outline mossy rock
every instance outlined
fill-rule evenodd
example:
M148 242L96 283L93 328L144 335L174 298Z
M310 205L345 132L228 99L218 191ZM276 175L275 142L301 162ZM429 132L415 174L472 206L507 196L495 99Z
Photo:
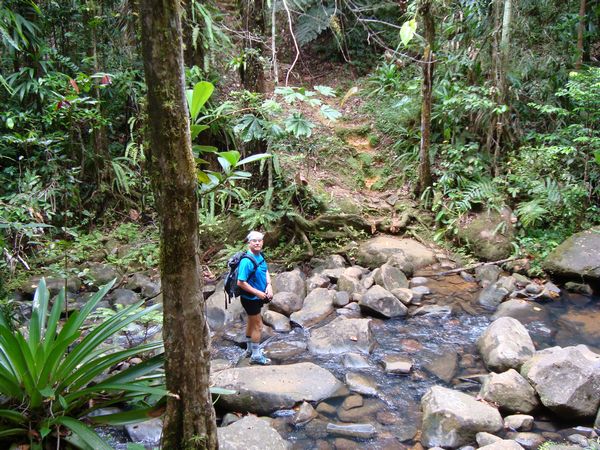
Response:
M512 241L514 234L514 228L511 222L511 211L506 208L500 213L493 211L474 214L465 219L459 226L457 233L457 237L462 245L467 245L474 256L485 261L495 261L507 258L510 256L513 250Z

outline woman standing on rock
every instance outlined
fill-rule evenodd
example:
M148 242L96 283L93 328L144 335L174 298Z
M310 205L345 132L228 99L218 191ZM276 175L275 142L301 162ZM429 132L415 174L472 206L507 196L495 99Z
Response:
M247 257L242 258L239 265L237 284L241 291L241 303L248 316L248 320L246 329L247 355L249 354L251 363L265 365L272 361L264 355L259 345L263 326L261 311L263 303L271 300L273 296L270 276L267 264L262 253L264 234L252 230L247 236L248 248Z

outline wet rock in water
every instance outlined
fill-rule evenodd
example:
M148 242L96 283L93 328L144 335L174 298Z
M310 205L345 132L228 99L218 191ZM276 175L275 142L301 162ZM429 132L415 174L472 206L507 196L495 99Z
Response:
M350 296L348 292L344 291L337 291L335 294L334 302L334 306L337 307L343 307L350 303Z
M322 288L318 288L309 293L309 295L304 299L304 303L302 309L296 312L292 313L290 317L291 321L305 328L311 327L324 319L334 311L333 302L335 295L335 291Z
M355 422L363 422L375 420L377 413L383 411L387 410L386 405L381 400L374 398L366 398L363 405L355 408L347 409L338 409L337 416L341 421L350 423Z
M500 440L491 444L484 446L479 447L479 450L483 449L488 450L524 450L524 448L517 442L513 440L507 439L500 439Z
M496 282L502 272L501 268L495 265L487 265L481 266L475 268L475 279L481 283L487 282L487 284L492 284Z
M161 440L163 424L161 419L156 418L147 421L134 424L126 425L126 429L132 441L136 443L139 443L152 448L159 445Z
M418 316L432 316L430 315L447 316L452 313L452 307L448 305L425 305L412 310L408 313L411 317Z
M140 298L139 294L131 290L127 289L119 289L114 290L107 296L109 300L113 305L117 305L128 306L138 302Z
M393 289L391 292L394 296L400 300L403 304L407 306L410 305L413 300L414 296L414 295L413 291L407 288L399 288L397 289Z
M499 374L493 373L485 377L479 393L480 397L489 402L497 404L501 410L511 412L519 412L528 413L532 412L540 406L540 402L534 389L525 378L512 368L507 371Z
M477 341L478 348L487 367L491 370L498 372L502 372L512 368L519 370L524 362L531 358L535 350L532 340L524 326L518 320L508 317L502 317L491 323Z
M535 283L529 283L525 288L526 293L534 295L540 294L543 290L543 286L540 285Z
M107 264L97 263L90 263L88 266L88 272L87 276L91 279L96 286L104 285L116 278L118 278L121 276L117 269L112 266Z
M341 407L344 410L348 410L359 407L363 406L364 402L363 397L357 394L355 394L347 397L342 404Z
M356 292L358 293L362 292L362 286L361 282L357 277L349 275L344 273L338 279L337 284L338 290L348 292L350 295Z
M367 376L361 374L355 373L346 373L345 380L346 384L351 391L359 394L373 396L378 396L378 391L377 386L374 380Z
M307 344L303 341L291 341L287 340L272 343L268 343L264 349L266 355L270 358L278 360L286 360L288 359L306 352L307 350Z
M322 402L317 405L316 411L320 414L330 417L334 416L337 412L337 411L336 407L326 402Z
M561 290L554 283L550 282L546 282L543 287L542 293L540 295L541 299L555 300L559 298L560 296Z
M498 282L491 284L482 290L479 295L478 303L485 308L491 310L495 310L509 295L511 293Z
M274 331L279 332L287 332L291 331L291 326L290 321L285 315L278 313L274 311L267 310L263 310L261 314L263 322L268 325L272 327Z
M393 289L404 288L408 288L409 283L407 277L402 271L395 267L389 264L384 264L375 272L374 279L375 283L382 287L388 291L392 291Z
M306 292L310 292L316 288L328 288L330 283L329 278L321 274L318 273L311 276L306 282Z
M267 420L261 419L255 416L249 415L225 427L217 428L219 445L219 449L226 450L233 450L259 448L266 448L274 450L288 450L288 444Z
M306 295L306 285L305 278L302 272L296 269L292 271L279 273L280 274L273 274L271 280L274 294L281 292L291 292L303 299Z
M317 416L318 414L310 403L306 402L303 402L298 409L292 420L292 423L297 426L306 424Z
M410 280L409 285L409 287L412 288L417 286L421 286L426 285L428 284L430 280L428 278L424 277L414 277Z
M385 372L392 374L406 374L410 373L413 364L411 360L406 358L399 355L385 355L382 360Z
M268 414L275 410L292 408L298 401L306 401L317 402L333 396L343 385L327 370L309 362L277 366L255 366L227 369L211 375L211 384L220 387L236 390L237 394L219 397L218 405L225 410Z
M565 348L553 347L538 352L522 367L521 374L530 382L537 392L543 405L562 417L569 419L578 418L591 418L595 417L600 406L600 395L598 395L600 383L600 355L593 352L585 345L579 345Z
M533 427L534 421L534 417L529 415L521 414L517 414L513 415L507 416L504 419L504 428L514 431L530 431Z
M362 297L359 303L360 307L370 311L371 311L389 318L401 316L405 316L408 310L406 306L401 303L394 295L379 285L373 285Z
M507 433L507 438L515 441L524 448L528 450L531 449L537 449L541 444L545 442L545 438L539 434L528 432L511 432Z
M511 317L517 320L523 324L526 324L535 321L544 321L549 317L545 307L535 302L524 300L512 299L502 303L491 317L492 321L502 317Z
M512 276L515 280L516 284L520 287L524 287L531 283L531 280L527 277L521 274L517 273L513 273Z
M423 412L422 435L421 442L426 446L458 447L469 443L473 441L477 432L484 431L494 433L502 429L503 425L502 418L497 409L477 401L476 399L466 394L439 386L432 386L422 398L421 403Z
M273 298L268 305L269 309L284 315L288 317L293 313L298 311L302 308L303 304L303 299L295 293L291 292L279 292L276 294L274 294Z
M502 438L490 433L484 432L479 432L477 433L476 434L475 439L479 447L481 447L489 445L498 442L502 441Z
M363 355L356 353L345 353L343 356L342 363L345 368L352 368L356 369L369 368L370 366L369 362Z
M600 282L600 226L598 226L573 235L566 240L550 253L544 262L543 267L546 272L561 278L572 278L578 280L584 280L596 283Z
M587 284L572 282L567 282L565 285L565 289L570 292L580 293L581 294L589 296L593 295L593 291L591 287Z
M435 354L431 353L424 356L426 360L423 364L423 367L429 372L446 383L449 383L454 377L458 368L458 356L457 352L449 348L443 348L441 353Z
M370 319L348 319L339 317L328 324L320 328L311 330L310 338L308 346L311 353L320 355L327 354L341 354L349 352L359 352L365 354L369 354L372 350L375 344L370 325Z
M476 280L474 276L465 271L461 271L460 274L461 278L467 282L475 282Z
M347 436L366 439L374 437L378 433L372 424L339 424L329 423L327 426L327 432L330 434L342 436Z

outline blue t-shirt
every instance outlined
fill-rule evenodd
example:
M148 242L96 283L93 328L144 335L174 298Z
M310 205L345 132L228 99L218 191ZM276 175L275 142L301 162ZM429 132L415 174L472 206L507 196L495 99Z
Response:
M262 254L256 255L249 250L248 249L247 254L252 255L258 265L256 271L254 271L254 263L248 258L241 259L238 269L238 280L247 282L254 288L262 292L265 292L267 285L267 279L266 275L268 270L267 264ZM243 297L252 300L260 300L258 297L247 292L240 288L242 298Z

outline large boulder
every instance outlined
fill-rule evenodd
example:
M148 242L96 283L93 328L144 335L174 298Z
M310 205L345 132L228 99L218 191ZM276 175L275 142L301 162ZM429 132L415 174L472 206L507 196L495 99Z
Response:
M559 416L570 419L575 418L594 418L600 406L600 355L593 352L585 345L579 345L564 348L558 347L549 348L536 353L521 369L521 373L533 386L537 392L543 405L555 412Z
M302 309L290 315L290 320L305 328L311 327L324 319L334 311L335 291L322 288L316 288L304 299L304 303Z
M390 318L400 316L404 316L407 314L408 308L394 295L379 285L374 285L362 296L359 302L360 307L384 316Z
M262 419L252 415L248 415L230 425L223 427L217 428L219 447L222 450L246 450L267 448L271 450L287 450L290 446L270 424L268 420Z
M498 372L502 372L512 368L519 370L525 361L531 358L535 351L534 345L525 327L518 321L510 317L501 317L490 324L477 341L477 346L488 369Z
M300 310L303 305L303 299L294 292L279 292L274 295L272 301L269 303L268 308L269 309L289 317L293 313Z
M555 276L563 278L572 278L578 280L586 280L596 285L600 285L600 225L588 230L575 234L562 243L552 252L548 256L544 262L543 267L547 272Z
M389 264L383 264L380 268L380 270L376 271L376 274L374 278L375 283L381 286L387 290L391 292L395 289L404 288L408 288L409 284L407 278L403 272L397 268Z
M477 432L483 432L495 433L503 428L503 420L497 409L487 404L478 401L467 394L439 386L433 386L423 397L421 401L423 416L421 443L426 447L433 447L456 448L474 442Z
M205 304L207 320L211 330L217 330L221 329L226 325L240 318L244 312L244 311L239 298L232 298L228 303L226 298L223 286L223 281L220 281L217 285L214 293L207 299Z
M272 285L274 294L281 292L292 292L296 294L301 298L306 297L306 284L304 275L298 270L294 270L289 272L283 272L272 276Z
M237 394L220 396L218 406L228 411L245 412L250 412L258 414L268 414L279 409L291 409L298 403L304 401L319 402L332 396L343 387L342 383L338 380L327 370L309 362L295 364L275 366L254 366L226 369L211 375L211 385L228 389L236 390Z
M311 353L316 354L345 354L351 352L359 352L365 354L369 354L372 350L375 344L370 325L371 319L349 319L338 317L330 323L320 328L311 331L310 339L308 347Z
M481 398L487 401L498 405L501 410L513 413L515 412L528 413L532 412L541 405L535 391L526 379L513 369L507 371L499 374L493 373L484 378L479 394Z
M514 227L511 220L511 210L505 209L500 213L493 211L488 211L467 216L465 216L465 220L460 223L457 232L457 237L463 243L468 244L473 254L478 258L487 261L495 261L508 258L513 251L513 247L511 243L514 235Z
M390 257L394 257L391 263L407 275L411 274L416 270L427 266L433 264L436 260L434 252L415 240L409 239L404 239L388 236L380 236L364 242L358 248L357 263L368 268L373 269L382 265L387 262Z

